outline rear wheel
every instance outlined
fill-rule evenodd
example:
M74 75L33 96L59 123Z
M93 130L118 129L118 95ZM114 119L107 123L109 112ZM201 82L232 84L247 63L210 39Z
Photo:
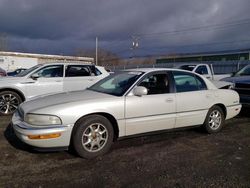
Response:
M211 134L211 133L215 133L220 131L224 124L225 120L225 116L222 110L219 106L214 106L209 110L204 123L203 125L206 131Z
M113 128L112 125L108 119L102 116L98 115L90 115L79 120L76 124L73 130L72 136L72 140L74 148L79 155L84 158L92 158L105 154L110 148L113 142L114 134Z
M13 114L16 109L17 109L19 105L22 101L21 97L15 92L11 91L4 91L0 92L0 115L8 115Z

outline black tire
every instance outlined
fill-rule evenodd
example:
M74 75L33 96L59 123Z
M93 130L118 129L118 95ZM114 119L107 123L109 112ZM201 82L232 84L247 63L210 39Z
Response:
M0 93L0 115L9 115L13 114L20 104L21 103L23 102L21 97L15 92L11 91L3 91L1 92Z
M214 105L216 106L211 107L208 112L204 123L203 126L207 133L208 132L210 134L219 132L222 128L224 126L225 120L225 116L223 111L220 106Z
M114 132L113 127L109 120L103 116L99 115L91 115L84 117L77 122L73 129L72 136L72 143L75 150L78 155L84 158L91 159L89 158L94 158L102 155L109 151L109 150L112 145L114 136Z

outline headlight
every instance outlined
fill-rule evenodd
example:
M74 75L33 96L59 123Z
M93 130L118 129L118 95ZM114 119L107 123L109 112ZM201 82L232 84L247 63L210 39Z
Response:
M62 124L62 122L60 118L56 116L50 115L31 114L27 114L24 119L25 122L32 125L44 126L45 125L55 125Z

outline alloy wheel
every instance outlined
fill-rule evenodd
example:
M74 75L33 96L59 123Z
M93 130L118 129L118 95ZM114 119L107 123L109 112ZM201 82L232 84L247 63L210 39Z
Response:
M222 120L222 116L220 112L221 111L215 110L213 110L210 115L209 117L209 121L208 122L209 126L212 130L216 130L220 127Z
M99 151L104 147L108 140L108 131L105 126L99 123L95 123L88 126L83 133L82 138L82 144L86 151L87 150L89 152L95 152Z
M20 102L18 98L14 95L10 93L8 94L2 94L0 97L0 113L5 114L10 114L12 113L17 109Z

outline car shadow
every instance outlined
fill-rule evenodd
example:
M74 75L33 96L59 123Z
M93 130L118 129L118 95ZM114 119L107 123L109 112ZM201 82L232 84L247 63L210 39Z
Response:
M189 128L185 129L173 130L158 132L155 133L132 137L128 137L124 139L119 139L119 141L114 143L112 147L113 149L117 149L128 148L132 146L135 147L144 145L157 143L164 142L164 144L170 144L170 145L180 140L184 139L186 140L191 139L191 140L195 138L207 136L207 135L202 127L196 127L194 128Z
M33 150L32 147L26 144L20 140L19 139L16 135L15 136L14 130L11 123L9 123L9 124L5 130L4 133L4 135L9 144L15 148L19 150L27 151L33 153L37 153L37 151Z
M21 141L16 135L14 131L13 127L11 123L9 123L9 124L6 128L4 132L4 136L5 138L11 146L18 150L24 151L30 153L37 154L41 154L56 153L61 152L64 150L53 151L47 150L43 151L41 150L37 150L31 146ZM73 148L69 147L68 151L65 152L69 153L72 156L77 156L77 155Z
M238 116L239 117L241 117L250 118L250 107L242 107L241 111Z

